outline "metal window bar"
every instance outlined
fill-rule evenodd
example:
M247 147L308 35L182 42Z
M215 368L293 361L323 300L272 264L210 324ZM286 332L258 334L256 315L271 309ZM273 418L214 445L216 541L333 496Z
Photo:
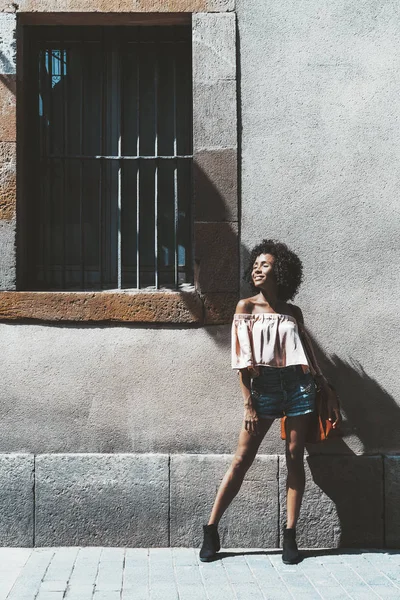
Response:
M47 181L45 202L46 204L46 210L44 228L44 234L46 238L46 246L44 266L44 282L51 288L53 284L52 275L52 264L51 259L53 250L52 237L52 215L53 211L50 199L53 191L53 183L52 170L48 161L46 161L46 175ZM46 50L45 54L48 72L48 96L46 113L48 122L46 139L47 143L46 149L49 156L52 152L52 139L50 126L53 121L53 114L51 101L53 72L52 51Z
M46 152L44 146L47 142L46 138L45 119L47 119L47 109L43 95L39 94L39 119L40 123L39 128L39 145L40 157L44 156ZM41 250L40 254L41 262L37 276L39 286L45 286L46 243L46 233L44 223L40 222L40 236L39 240L41 244ZM40 189L39 187L40 203L39 210L41 210L47 195L47 164L41 159L40 166ZM38 90L42 90L45 86L46 52L40 49L39 54L39 75Z
M88 89L94 77L93 73L88 77L83 58L78 69L72 70L69 48L79 49L84 55L86 45L85 28L81 28L83 37L70 41L67 27L59 31L59 42L41 42L37 60L39 68L39 95L42 99L42 125L39 146L44 154L41 158L46 170L38 182L38 188L45 178L44 204L40 218L43 232L41 276L39 266L35 265L37 281L42 280L42 287L49 289L61 285L61 289L76 289L76 279L72 272L80 270L80 289L105 289L110 286L120 289L133 286L139 288L148 286L151 267L148 258L142 252L146 241L141 227L149 199L145 181L141 186L142 169L149 160L154 164L153 195L154 226L153 249L153 281L156 289L162 286L179 288L180 283L191 283L192 266L187 260L191 255L191 241L186 239L182 254L186 259L181 265L178 230L183 224L191 232L191 201L187 201L183 214L179 204L183 189L179 174L181 164L192 163L191 142L185 153L179 154L178 131L191 140L191 131L183 132L179 117L177 97L191 103L191 72L185 73L185 78L189 83L186 89L179 86L177 79L177 62L183 50L180 44L186 44L186 51L190 52L190 37L185 41L174 35L175 39L146 38L145 28L131 28L138 39L126 38L128 28L124 26L124 36L120 38L118 28L101 28L101 37L95 41L99 44L102 66L100 76L100 112L99 153L87 152L85 145L85 127L91 126ZM98 200L98 238L99 258L97 284L87 275L93 267L86 263L87 250L90 240L85 228L85 206L87 190L84 185L86 161L99 161ZM159 130L160 106L163 102L163 90L159 80L160 58L165 44L172 45L172 73L169 91L172 95L172 152L159 154L160 144ZM149 154L141 152L141 141L146 138L145 106L141 104L141 89L145 84L142 48L147 48L150 43L155 51L153 79L154 77L154 152ZM71 246L73 224L67 222L68 191L67 180L75 170L69 167L70 161L79 161L79 246L80 265L67 264L67 247ZM163 214L163 226L171 229L172 264L170 258L170 248L164 248L164 254L160 253L161 239L171 239L167 236L160 238L160 211L164 210L160 202L160 167L162 163L171 165L172 183L173 212L169 223ZM136 248L127 264L123 264L122 241L122 219L124 203L132 202L133 197L136 203L136 223L131 223L136 229ZM132 99L132 116L136 124L135 155L131 146L123 153L127 126L124 121L125 81L126 76L136 79L136 97ZM61 78L62 110L62 153L54 152L54 132L56 115L54 114L53 73L56 60ZM136 189L123 192L124 163L136 166ZM131 73L122 68L124 53L135 51L136 69ZM80 108L76 119L70 114L68 105L79 84ZM61 200L54 197L54 165L62 170ZM78 127L79 152L75 153L70 149L69 131L72 126ZM54 240L56 214L62 214L61 244ZM116 189L112 188L115 171L111 166L117 160ZM53 259L55 247L61 248L61 259ZM189 184L183 193L187 199L191 199L191 189ZM126 277L128 285L124 282L123 272L135 274L133 279ZM116 153L109 138L117 135ZM109 246L112 255L105 256L106 240ZM117 262L116 272L111 261L115 254ZM61 203L60 212L55 213L56 201Z
M137 158L136 175L136 287L140 290L140 242L141 238L140 233L140 93L141 89L140 82L140 47L138 45L136 65L136 144L136 154Z
M84 254L85 242L84 219L84 208L83 201L84 203L83 186L83 163L81 159L79 159L79 176L80 180L79 191L80 197L79 208L80 252L80 271L81 289L85 289L85 258ZM80 62L80 91L81 95L80 108L79 147L80 155L84 155L84 119L85 101L84 72L83 59ZM84 57L84 45L81 41L81 53ZM101 177L100 179L100 187L101 185Z
M158 244L158 202L159 198L158 193L158 158L155 158L154 177L154 242L155 264L155 286L157 290L159 287L159 267ZM154 69L154 156L158 157L158 84L159 86L158 77L158 58L156 53Z
M177 166L178 168L177 160L175 160L174 167L173 181L174 201L174 282L176 289L178 286L178 267L179 263L178 250L178 195L178 177ZM175 156L177 156L177 113L176 93L177 95L176 86L176 58L174 53L173 58L173 79L172 83L173 87L173 151Z
M100 146L102 155L105 155L105 142L106 120L106 109L107 93L106 78L108 74L107 67L107 50L105 46L104 29L102 31L102 46L103 44L102 59L101 86L101 115L100 138ZM99 211L99 281L100 289L103 289L103 223L105 211L104 208L105 186L105 168L104 159L100 159L100 187L99 200L100 204Z
M67 50L63 48L63 44L62 43L60 53L61 55L60 68L61 66L60 75L63 82L62 87L63 98L62 99L62 117L63 121L62 125L63 139L63 154L66 155L68 150L68 133L69 127L67 110L68 96L68 85L67 62ZM64 290L66 286L66 169L67 165L65 159L62 162L62 175L63 179L62 192L62 222L61 226L62 230L62 266L61 273L62 281L61 285Z

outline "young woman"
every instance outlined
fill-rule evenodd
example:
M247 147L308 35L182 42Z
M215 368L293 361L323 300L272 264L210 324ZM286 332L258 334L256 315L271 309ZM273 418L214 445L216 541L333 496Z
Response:
M304 329L302 313L299 307L288 303L296 294L302 280L302 264L297 255L284 244L271 240L264 240L253 249L244 277L251 285L256 295L238 301L232 325L232 368L237 369L244 403L244 418L234 458L219 487L208 524L203 526L204 539L200 554L201 561L211 561L221 547L217 528L222 515L236 495L265 435L275 419L286 415L287 511L287 520L284 532L282 560L287 564L298 563L299 557L296 541L296 525L299 515L305 482L303 458L306 434L315 405L316 383L310 372L309 363L301 338L307 335ZM318 384L324 387L328 397L333 429L339 425L340 417L336 397L319 369ZM313 364L317 364L313 353Z

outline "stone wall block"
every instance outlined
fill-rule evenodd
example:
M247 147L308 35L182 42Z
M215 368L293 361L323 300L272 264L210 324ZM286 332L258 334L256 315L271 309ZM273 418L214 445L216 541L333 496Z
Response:
M103 321L153 323L203 323L203 304L197 292L134 292L39 292L19 291L0 293L0 319L14 320L23 319L32 319L44 321ZM1 248L1 221L0 223L0 250Z
M204 323L205 325L214 324L231 324L233 315L235 311L236 305L239 299L238 293L209 293L204 294L202 298L204 303L205 314Z
M238 193L237 184L237 150L226 148L226 149L197 152L194 157L194 174L195 220L202 221L236 221L238 217L237 197Z
M0 75L0 142L16 142L16 75Z
M234 13L216 14L208 14L200 13L193 16L192 22L193 42L193 81L197 83L204 83L208 84L222 80L236 80L236 16Z
M102 545L107 546L168 546L168 523L169 483L168 455L158 454L42 454L36 458L36 493L35 502L36 524L36 546Z
M193 139L194 153L206 149L231 148L237 148L237 124L236 87L236 81L221 81L211 84L198 83L194 82L193 89Z
M16 15L11 13L2 12L0 15L0 75L16 75Z
M305 548L323 547L327 548L344 547L383 547L383 465L382 458L378 456L341 456L315 455L308 457L305 462L306 472L306 487L297 529L299 546ZM287 472L284 456L280 460L280 504L281 510L280 521L282 529L286 520L286 478Z
M16 224L15 219L8 221L0 221L0 290L15 290L16 284L16 250L15 246L16 238Z
M16 143L0 142L0 220L10 221L15 217L16 207ZM1 106L0 108L0 115L1 113Z
M400 483L400 456L384 456L385 487L385 538L387 547L392 548L400 548Z
M0 12L9 13L16 13L17 11L18 5L10 0L0 0Z
M200 547L202 539L202 525L207 523L217 490L225 473L232 461L233 455L171 455L171 546ZM266 456L258 455L247 474L239 492L225 513L219 526L222 547L276 547L278 542L278 484L277 480L278 460L276 456Z
M200 293L211 292L236 292L238 288L238 230L237 223L197 223L195 225L195 259L197 266L196 284Z
M0 546L22 546L31 547L33 543L33 518L34 496L33 492L34 478L34 454L19 454L0 454L0 501L1 505L0 518Z
M215 12L233 11L235 7L235 0L21 0L17 3L18 7L16 11L21 12L134 12ZM9 0L0 0L0 11L9 11L12 4Z

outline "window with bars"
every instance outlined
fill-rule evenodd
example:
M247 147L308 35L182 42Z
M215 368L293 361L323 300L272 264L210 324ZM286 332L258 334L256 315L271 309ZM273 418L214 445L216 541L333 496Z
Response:
M192 282L192 71L190 25L171 26L88 27L58 26L30 27L27 40L29 45L25 65L25 158L27 182L24 205L28 230L24 289L43 290L88 290L158 288L178 288L183 284Z

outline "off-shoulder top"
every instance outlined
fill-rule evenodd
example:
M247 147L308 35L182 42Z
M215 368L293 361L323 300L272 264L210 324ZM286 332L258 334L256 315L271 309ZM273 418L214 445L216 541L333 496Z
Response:
M232 369L248 368L251 374L255 376L259 373L257 366L283 367L291 365L309 365L299 333L296 319L288 315L277 313L260 313L252 314L236 313L233 318L231 334L232 344Z

